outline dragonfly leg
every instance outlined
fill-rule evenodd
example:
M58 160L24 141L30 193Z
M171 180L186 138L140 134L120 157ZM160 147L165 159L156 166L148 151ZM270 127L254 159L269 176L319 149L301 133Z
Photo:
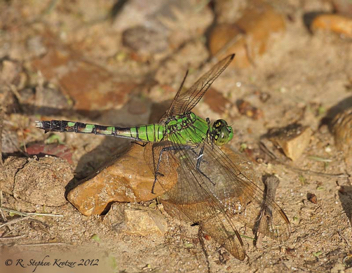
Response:
M161 150L159 154L158 161L155 170L155 177L152 188L151 193L155 194L154 193L154 190L158 175L160 176L164 176L164 174L160 173L159 170L163 152L170 151L189 150L193 148L194 147L188 146L183 146L177 147L173 146L169 145L171 146L163 147ZM154 144L152 149L153 159L154 157L154 150L157 146L158 143ZM153 161L155 162L154 159Z
M206 134L208 142L209 140L212 146L212 149L214 144L213 138L213 134L210 129L211 128L210 119L208 118L206 118L206 122L208 123L208 129Z
M200 173L211 182L212 185L215 186L215 184L204 172L200 170L200 165L202 161L204 153L204 145L202 145L202 147L198 155L197 160L196 166L196 170Z
M144 147L149 143L147 142L143 142L135 141L131 141L132 144L136 144L141 146Z
M211 127L210 120L209 118L206 118L206 121L208 125L208 128L206 133L207 139L210 135L211 140L212 138L210 127L211 129L210 125Z

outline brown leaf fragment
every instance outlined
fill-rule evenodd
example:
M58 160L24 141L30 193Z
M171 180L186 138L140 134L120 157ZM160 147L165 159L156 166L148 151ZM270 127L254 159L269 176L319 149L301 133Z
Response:
M271 212L272 208L271 207L266 205L264 201L263 204L260 215L261 215L259 222L256 226L255 228L256 234L256 244L257 248L261 249L262 247L262 241L265 235L266 230L268 226L268 219L271 219ZM276 176L272 175L267 175L269 176L264 177L263 182L265 186L264 191L264 200L268 200L276 201L275 200L276 191L279 185L280 181Z

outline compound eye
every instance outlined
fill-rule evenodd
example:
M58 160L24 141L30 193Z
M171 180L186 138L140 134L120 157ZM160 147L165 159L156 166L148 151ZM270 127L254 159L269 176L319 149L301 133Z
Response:
M214 122L214 127L216 128L220 128L223 124L222 120L220 119Z

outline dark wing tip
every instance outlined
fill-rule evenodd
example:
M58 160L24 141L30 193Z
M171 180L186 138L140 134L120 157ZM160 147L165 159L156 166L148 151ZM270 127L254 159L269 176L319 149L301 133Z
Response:
M226 69L229 64L231 63L234 58L236 54L234 53L232 54L231 54L222 59L218 64L222 63L223 64L223 68L220 73L220 75L222 71Z

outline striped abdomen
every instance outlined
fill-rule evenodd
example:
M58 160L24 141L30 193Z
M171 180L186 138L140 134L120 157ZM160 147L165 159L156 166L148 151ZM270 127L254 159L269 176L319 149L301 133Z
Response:
M100 135L111 136L126 138L132 139L140 141L153 142L158 142L162 140L164 136L164 126L157 124L144 125L137 127L128 128L124 128L112 126L106 126L76 122L60 120L52 120L50 121L36 121L36 127L43 129L47 132L47 131L68 132L83 133Z

